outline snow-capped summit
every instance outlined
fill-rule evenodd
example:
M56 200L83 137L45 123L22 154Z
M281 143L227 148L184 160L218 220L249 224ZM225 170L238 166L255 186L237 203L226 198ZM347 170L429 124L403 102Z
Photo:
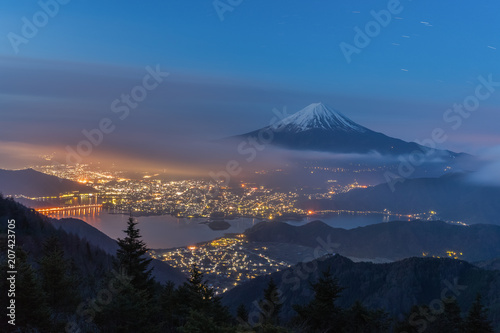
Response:
M295 132L305 131L314 129L333 130L362 132L365 132L367 129L351 120L338 111L331 108L321 103L313 103L294 114L272 125L271 128L278 131L285 130Z
M295 150L302 150L344 153L353 153L362 154L376 152L382 155L404 155L419 152L425 153L430 149L413 142L408 142L379 133L362 126L351 120L340 112L321 103L314 103L295 113L271 125L230 139L243 140L239 147L240 151L245 151L246 141L250 138L262 141L263 133L271 138L267 144ZM455 158L458 154L448 151L435 151L434 157L439 156L445 158Z

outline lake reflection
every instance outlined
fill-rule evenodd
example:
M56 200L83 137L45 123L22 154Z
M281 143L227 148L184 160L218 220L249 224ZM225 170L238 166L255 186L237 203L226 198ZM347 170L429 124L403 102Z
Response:
M411 220L408 217L399 215L375 214L356 214L340 213L325 216L317 217L307 217L302 221L287 221L288 224L296 226L305 224L316 220L320 220L332 227L336 228L351 229L368 225L392 221L407 221Z
M230 227L225 230L212 230L208 225L199 223L206 221L206 218L178 218L168 215L157 216L137 217L138 227L142 236L148 247L155 249L158 248L167 248L191 245L200 242L209 241L220 237L227 233L242 233L248 228L259 222L261 220L249 218L241 218L233 220L228 220ZM101 231L110 237L115 239L124 237L124 231L128 219L128 215L122 214L111 214L106 211L100 211L93 214L67 214L69 213L49 215L50 217L59 218L66 218L71 217L83 220Z
M260 221L259 219L249 218L243 218L228 220L230 227L225 230L213 230L207 225L199 222L206 222L207 218L178 218L168 215L158 216L138 217L139 227L142 236L148 247L155 249L186 246L222 237L226 233L242 233ZM66 218L71 217L83 220L114 239L124 237L124 231L129 215L121 214L111 214L101 209L89 211L67 211L48 215L55 218ZM290 225L299 226L318 219L333 227L349 229L392 220L399 220L398 216L389 216L380 214L360 215L340 214L320 217L308 217L301 221L289 221Z

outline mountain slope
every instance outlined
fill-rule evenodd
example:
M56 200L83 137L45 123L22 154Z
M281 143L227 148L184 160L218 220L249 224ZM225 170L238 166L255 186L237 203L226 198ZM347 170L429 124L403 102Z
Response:
M321 151L341 153L362 153L377 152L384 155L398 155L409 154L415 151L426 152L430 149L412 142L407 142L378 133L356 123L341 113L321 103L314 103L294 114L262 129L245 134L238 137L258 137L260 132L272 131L274 136L271 144L291 149ZM455 158L458 154L448 151L434 151L433 157L439 156L447 158Z
M64 231L69 234L75 235L85 241L88 241L90 244L103 250L107 253L114 256L118 248L118 244L116 241L92 226L81 220L72 218L65 218L63 219L50 219L51 224L57 228ZM152 275L157 282L164 283L171 281L176 285L179 285L186 281L186 277L182 272L171 266L165 262L156 259L152 259L151 266L153 268Z
M339 280L339 285L345 288L338 300L338 305L348 307L358 300L370 308L382 308L394 317L401 316L414 305L427 305L440 300L444 292L448 297L455 296L463 311L467 311L478 292L482 294L484 304L490 308L490 317L498 328L500 321L500 272L483 270L463 261L447 259L423 258L411 258L388 264L355 263L344 257L338 255L321 258L308 264L299 264L288 269L265 276L261 276L234 288L223 295L223 303L233 310L243 303L254 317L258 315L255 301L262 299L263 291L267 286L268 281L272 278L278 286L282 303L281 317L285 320L290 319L295 313L291 305L304 304L310 301L313 295L309 284L316 282L320 274L327 270ZM450 286L455 286L453 295Z
M57 196L61 193L76 191L83 193L92 193L96 191L90 187L68 180L59 178L55 176L45 174L32 169L16 170L8 170L0 169L0 193L7 195L24 195L30 197L53 196Z
M63 230L67 233L76 235L82 239L87 241L91 244L102 249L102 250L111 255L115 255L118 248L118 244L116 241L84 221L78 219L72 218L64 218L60 219L49 219L50 223L57 229Z
M339 228L333 228L319 221L315 221L299 227L291 226L285 223L277 222L262 222L249 229L245 233L247 241L289 243L313 247L317 247L327 243L330 247L329 251L346 256L360 258L383 258L393 260L399 260L413 256L432 255L443 257L451 255L446 251L453 251L458 258L470 261L480 261L489 260L500 257L500 226L490 225L473 225L469 227L449 224L438 221L396 221L371 225L348 230Z
M73 263L78 268L79 272L82 276L91 276L93 277L84 281L92 283L102 278L111 267L113 258L100 248L93 245L86 240L83 240L77 236L56 228L51 224L48 218L38 213L32 209L27 208L11 199L5 199L0 195L0 244L1 250L0 257L7 256L7 220L13 219L15 222L16 247L22 247L29 255L29 261L36 267L43 251L43 245L46 240L51 237L57 237L65 254L65 257Z
M96 279L103 277L106 272L112 268L113 257L117 246L116 241L81 220L73 219L54 220L40 214L10 199L5 199L0 196L0 235L5 237L0 238L0 247L6 246L6 237L7 219L16 219L16 245L21 246L30 254L32 262L36 263L42 250L43 244L46 239L55 235L60 239L67 258L71 260L80 271L82 276L90 276ZM152 265L154 278L161 283L171 281L178 285L187 280L183 273L164 262L153 260ZM1 256L7 253L8 250L2 251Z

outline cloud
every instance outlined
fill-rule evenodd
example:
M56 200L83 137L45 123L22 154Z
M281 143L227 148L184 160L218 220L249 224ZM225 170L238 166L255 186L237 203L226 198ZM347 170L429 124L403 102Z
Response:
M478 158L482 162L482 166L477 170L470 174L469 179L470 181L484 185L500 186L500 145L490 148L486 149L482 151Z
M39 164L43 161L47 161L45 158L49 156L53 156L57 149L56 147L43 146L19 142L5 141L0 141L0 159L1 163L0 168L9 169L20 169L25 168L29 165Z
M91 154L84 156L83 163L100 160L107 161L120 161L129 166L150 166L169 165L178 170L200 169L201 163L209 166L221 164L220 160L234 158L222 152L222 148L207 147L206 141L247 132L267 125L274 116L273 109L286 107L293 112L315 100L328 100L325 96L282 90L253 82L241 82L233 78L207 77L179 71L160 64L161 69L172 74L156 89L149 92L147 97L135 108L131 108L126 119L120 120L120 114L112 112L111 103L130 93L134 87L142 84L146 72L145 68L132 68L83 63L79 64L55 61L18 58L0 57L0 87L2 118L0 125L0 139L4 148L25 145L26 154L15 157L15 149L10 149L9 158L17 166L25 158L25 164L34 164L40 152L56 152L60 162L64 163L67 146L76 151L81 141L89 141L83 131L91 132L98 127L101 120L107 117L112 122L113 132L105 135L99 145L93 145ZM338 97L341 102L346 98Z
M414 113L403 103L340 95L333 93L326 95L282 89L268 83L244 81L229 77L210 77L183 71L160 64L161 69L172 74L156 89L149 92L147 97L123 120L110 108L113 101L131 93L131 89L141 84L146 72L145 68L123 67L104 64L77 63L23 58L0 57L0 107L1 111L0 134L1 167L31 165L43 162L40 156L54 152L60 162L65 163L67 146L75 150L82 141L88 140L82 132L97 129L101 120L107 118L113 122L114 132L104 135L102 142L92 147L92 153L83 158L83 163L100 161L119 164L132 168L169 168L174 172L198 173L205 174L207 169L221 169L232 159L240 160L249 169L267 165L273 166L303 157L337 161L353 159L382 162L382 157L374 155L348 156L309 152L294 153L270 148L259 154L259 158L249 164L237 153L236 146L216 147L207 141L248 132L266 126L275 115L273 109L286 107L290 114L315 101L321 100L347 113L355 121L398 138L398 131L408 132L408 117L422 119L416 128L425 123L425 117L418 113ZM390 116L399 112L399 117ZM385 105L378 109L374 105ZM403 115L399 110L407 110Z

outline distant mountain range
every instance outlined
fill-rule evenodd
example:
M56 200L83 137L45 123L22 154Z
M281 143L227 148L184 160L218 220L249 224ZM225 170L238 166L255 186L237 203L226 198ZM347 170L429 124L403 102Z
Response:
M448 297L455 296L464 313L468 310L478 292L482 295L484 304L489 308L489 316L497 328L500 324L500 271L489 271L478 268L464 261L449 259L425 258L411 258L388 264L356 263L339 255L320 258L307 264L302 263L281 271L265 276L261 276L232 289L223 295L222 302L234 311L240 304L244 304L251 314L258 310L255 304L263 297L263 292L271 278L277 284L283 306L280 313L283 320L287 320L296 314L291 305L308 303L312 298L311 283L316 282L321 273L327 270L338 279L339 285L345 289L336 303L343 307L348 307L358 300L370 308L382 308L394 317L400 317L409 311L413 305L433 305L440 300L444 292ZM452 289L456 294L451 294Z
M259 132L273 131L273 139L271 144L290 149L319 151L339 153L356 153L363 154L373 152L377 152L383 155L400 155L409 154L415 151L426 152L431 149L412 142L406 142L371 130L356 123L341 113L321 103L314 103L292 115L264 128L236 137L245 138L250 136L259 137ZM432 155L453 159L460 154L449 151L439 150Z
M345 256L358 258L400 260L405 258L426 256L453 257L469 261L485 261L500 258L500 226L490 225L478 225L466 226L454 225L439 221L396 221L371 225L348 230L340 228L333 228L320 221L314 221L305 225L296 227L283 222L261 222L244 232L248 241L263 242L291 243L316 248L326 243L330 247L330 251Z
M496 270L500 271L500 258L496 258L496 259L489 260L487 261L476 262L473 264L481 268L491 270Z
M407 179L403 182L396 182L393 192L388 184L382 184L364 189L354 189L346 193L337 195L331 199L308 201L301 204L302 208L310 210L321 209L333 209L367 211L382 211L386 209L392 212L405 214L435 211L441 219L456 221L462 221L466 223L486 223L500 225L500 187L474 183L469 180L468 174L458 173L435 178Z
M24 195L30 197L53 196L57 196L61 193L76 191L83 193L91 193L96 192L93 188L70 180L59 178L55 176L45 174L32 169L14 170L8 170L0 169L0 193L7 195Z

